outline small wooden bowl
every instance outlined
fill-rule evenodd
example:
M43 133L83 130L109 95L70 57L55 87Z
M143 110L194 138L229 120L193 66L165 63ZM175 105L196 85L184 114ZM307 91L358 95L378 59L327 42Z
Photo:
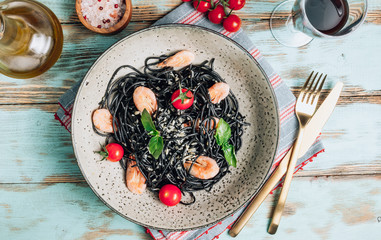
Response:
M125 0L126 8L125 12L121 19L113 26L109 28L98 28L93 26L85 20L82 13L81 4L82 0L76 0L76 11L79 19L84 26L90 30L97 33L102 34L108 35L115 34L121 31L129 24L132 14L132 5L131 0Z

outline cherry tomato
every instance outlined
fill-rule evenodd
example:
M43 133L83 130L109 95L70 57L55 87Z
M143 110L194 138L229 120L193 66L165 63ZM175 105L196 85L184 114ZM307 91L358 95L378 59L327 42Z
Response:
M171 101L173 105L176 109L183 110L187 109L192 105L194 101L194 97L192 92L189 90L182 88L182 92L180 95L180 89L176 90L172 95L171 97Z
M216 24L220 24L225 16L225 14L224 7L222 5L218 5L215 9L209 12L208 17L211 22Z
M223 27L226 28L224 29L230 32L236 32L240 29L241 25L241 19L236 15L232 14L226 18L223 23Z
M243 8L245 4L246 0L229 0L228 3L228 7L233 10L239 10Z
M167 184L162 187L159 192L159 198L161 201L163 203L168 206L174 206L178 204L180 202L181 198L181 193L180 189L176 186L171 184Z
M193 3L194 8L198 11L201 12L207 12L211 7L211 5L210 0L194 0Z
M110 143L103 147L103 151L99 151L98 153L104 158L102 160L106 159L112 162L116 162L121 160L124 154L124 150L122 146L120 144L116 143Z
M192 0L181 0L184 2L190 2Z

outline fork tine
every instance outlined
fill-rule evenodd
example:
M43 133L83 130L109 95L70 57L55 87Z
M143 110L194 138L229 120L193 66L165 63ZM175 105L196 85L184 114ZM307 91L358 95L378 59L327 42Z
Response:
M305 92L305 94L301 100L302 101L307 102L311 99L310 98L312 92L311 89L314 84L315 80L319 73L317 72L314 76L311 82L310 79L307 80L305 85L308 84L308 87L305 88L307 89L301 90Z
M302 91L304 91L307 87L308 83L309 83L312 76L314 72L313 70L304 84L301 90Z
M315 105L315 103L316 105L319 98L321 91L327 77L327 74L326 74L323 79L320 83L319 87L316 91L313 97L313 101L312 99L311 104ZM323 75L322 73L321 77ZM319 79L320 81L320 78ZM318 83L317 84L318 86Z
M309 92L313 92L313 86L316 86L315 80L316 80L318 76L319 75L319 71L318 73L317 71L313 79L313 80L310 85L308 89ZM318 82L319 80L320 79L317 80Z
M315 92L316 89L319 84L321 77L322 79L323 73L321 73L319 77L312 90L311 91L311 92Z
M315 90L316 91L317 86L318 86L321 79L323 75L324 74L320 74L320 75L317 80L316 83L314 80L311 84L309 90L309 97L306 101L307 103L312 104L314 100L316 94ZM314 79L315 80L319 74L318 72L317 72Z
M317 91L318 93L319 95L321 91L327 77L327 74L326 74L323 79Z

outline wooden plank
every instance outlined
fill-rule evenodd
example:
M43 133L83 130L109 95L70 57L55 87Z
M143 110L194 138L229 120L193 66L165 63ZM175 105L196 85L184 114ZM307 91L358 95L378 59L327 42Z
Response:
M181 0L152 1L146 0L133 0L132 2L133 6L132 17L131 21L135 22L148 21L154 22L182 3ZM246 21L255 20L267 20L270 18L272 10L279 4L279 1L271 0L272 1L263 0L258 1L246 1L245 7L236 13ZM63 24L79 23L75 10L75 5L73 0L62 0L58 1L54 0L41 0L40 2L44 3L47 6L54 12ZM368 1L368 12L366 21L379 24L381 23L381 17L380 12L381 4L380 0Z
M13 84L0 82L0 101L0 105L30 104L56 104L58 100L65 92L71 88L75 82L74 80L64 80L64 86L58 87L54 87L34 84L21 86L9 86ZM364 103L381 104L381 90L366 90L360 87L352 86L344 87L344 88L337 105L342 105L358 103ZM291 86L291 90L295 96L298 96L301 88L300 86L294 87ZM321 103L329 93L330 89L324 89L319 102ZM304 79L300 79L301 84ZM331 87L334 84L330 84Z
M306 47L297 49L284 47L277 42L270 33L268 21L263 17L253 15L260 13L266 15L268 20L270 10L279 2L275 1L264 1L260 2L248 1L246 7L240 12L244 18L244 28L253 42L257 45L264 55L289 86L299 87L311 70L315 69L329 74L331 80L343 80L348 88L348 97L350 101L380 102L379 88L377 75L378 67L378 53L373 50L381 48L381 42L372 40L381 38L381 28L374 24L367 23L349 37L337 40L315 40ZM53 68L41 76L33 79L21 80L0 76L0 104L54 103L75 82L81 79L98 56L118 40L131 33L151 25L153 21L139 18L144 17L156 20L182 2L180 1L164 1L158 4L152 4L150 0L134 1L136 21L131 23L123 32L113 36L103 36L92 33L75 20L74 2L67 0L61 1L45 0L41 1L54 10L64 24L64 38L65 42L62 56ZM381 5L381 0L369 2L369 17L381 15L376 12L372 15L372 11L377 11ZM351 91L357 88L361 93ZM359 93L362 97L355 97Z
M377 116L381 116L381 109L380 105L368 104L353 104L338 107L334 110L333 114L323 129L322 137L323 143L326 148L326 152L321 155L303 171L299 172L297 176L313 176L336 175L381 174L381 154L377 152L381 143L380 133L381 119Z
M380 103L379 79L377 73L379 68L378 63L379 58L378 53L375 49L381 49L381 42L372 40L381 38L381 28L376 25L365 25L350 37L338 40L314 40L307 47L298 49L285 47L276 42L269 31L260 31L252 30L248 31L250 37L257 45L267 59L289 86L300 87L312 69L329 74L327 88L331 87L336 80L344 81L346 86L344 95L347 97L343 103L356 101L365 102ZM148 23L135 23L129 28L120 34L112 36L104 36L93 34L85 30L83 26L77 25L64 25L65 41L64 50L62 56L56 64L46 73L37 78L21 80L0 76L0 104L56 103L59 97L77 81L83 78L89 68L99 55L120 39L130 33L148 26ZM362 48L357 46L367 46Z
M141 227L124 219L113 212L102 203L85 183L81 184L0 184L0 223L0 239L30 239L30 235L35 239L82 239L86 240L112 238L116 236L125 239L150 239Z
M54 119L54 112L58 109L58 105L25 105L21 106L13 106L1 107L0 114L0 128L3 136L0 140L0 152L2 152L2 159L0 162L0 183L39 182L54 182L58 177L60 181L67 182L73 182L83 181L83 178L77 165L72 148L70 135L63 126L62 128L59 122Z
M0 183L73 182L83 182L84 180L77 165L71 144L70 135L53 116L58 106L54 105L38 104L40 105L20 105L16 106L10 105L0 106L0 130L3 136L0 141L0 150L3 154L0 164ZM327 151L319 155L314 161L305 167L303 171L298 172L297 177L315 176L381 174L381 150L380 146L381 120L375 117L381 115L381 105L371 104L351 104L337 107L324 129L322 137Z
M353 177L339 177L297 178L293 180L284 211L276 236L267 234L267 228L270 221L271 212L275 205L280 191L276 191L275 196L265 201L258 211L239 235L239 239L256 239L269 239L273 240L282 239L307 239L328 239L378 239L380 234L379 225L377 218L381 213L379 197L380 191L380 177L370 177L366 176L360 177L357 176ZM229 239L225 232L222 239Z
M329 39L315 39L307 46L300 48L290 48L279 44L273 37L270 31L256 31L254 25L247 31L250 38L257 46L261 51L268 61L289 86L301 86L312 70L318 71L328 74L328 83L325 88L329 88L337 81L343 81L346 87L364 89L366 92L374 90L379 90L378 64L376 60L371 58L376 57L375 49L381 49L381 41L368 41L367 38L371 37L377 39L381 36L381 28L375 25L368 24L362 26L356 31L345 38L335 40Z
M254 233L256 239L305 239L305 235L310 239L378 239L380 232L377 220L381 213L381 204L379 200L381 196L381 177L365 176L357 177L338 177L298 178L293 180L280 226L276 235L272 236L266 232L272 208L276 202L277 190L274 195L270 195L238 237L237 239L252 239ZM100 201L86 184L62 183L58 184L0 184L0 239L29 239L32 235L34 239L150 239L143 228L124 219L109 209ZM231 239L226 232L221 234L219 239Z
M338 105L343 105L357 103L365 103L380 104L381 102L381 90L370 90L368 91L360 87L352 86L344 87L344 88L342 92L338 101ZM323 89L321 95L319 99L319 104L326 98L330 91L330 89ZM292 87L291 90L296 97L299 96L300 91L302 87ZM331 86L334 85L331 83L327 83Z

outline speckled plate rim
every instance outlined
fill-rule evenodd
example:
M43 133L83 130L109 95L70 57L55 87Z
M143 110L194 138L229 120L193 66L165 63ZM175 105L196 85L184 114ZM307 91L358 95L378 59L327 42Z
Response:
M200 26L175 23L165 24L153 26L137 31L119 40L102 53L91 66L83 78L75 99L72 114L73 112L72 118L74 118L78 102L80 101L78 97L84 85L84 81L100 60L111 50L121 42L147 31L152 31L152 29L177 27L186 28L194 28L214 34L234 44L246 54L257 66L264 77L269 88L275 105L276 127L275 125L277 135L275 145L272 161L269 161L269 166L267 172L263 177L256 191L245 201L241 205L237 206L233 213L230 213L223 217L213 222L201 226L186 228L176 229L160 228L146 224L141 223L126 216L111 206L99 195L86 176L78 159L78 155L74 143L73 145L75 132L73 128L71 133L72 145L78 166L79 166L81 172L87 183L94 193L106 206L119 215L127 220L142 226L145 227L159 230L174 231L188 231L210 226L217 224L236 212L249 202L263 186L273 164L276 155L276 151L279 143L280 130L279 111L278 112L279 107L277 99L273 88L268 77L263 69L256 59L243 47L238 43L230 38L220 33L208 28Z

